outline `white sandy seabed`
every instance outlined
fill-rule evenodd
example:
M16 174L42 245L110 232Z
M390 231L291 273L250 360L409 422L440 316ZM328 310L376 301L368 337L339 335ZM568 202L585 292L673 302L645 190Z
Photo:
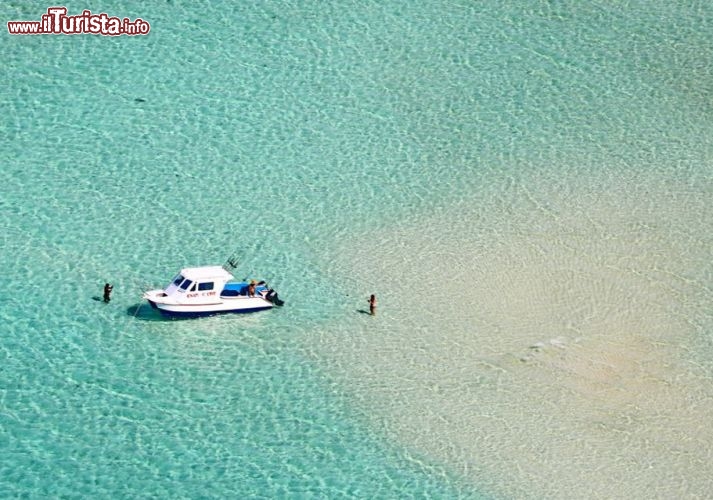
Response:
M345 304L347 321L333 323L310 339L311 347L374 428L387 439L448 466L482 490L499 498L704 498L713 490L713 323L711 314L713 191L709 178L676 181L673 175L651 173L617 177L602 175L507 177L480 193L480 198L416 216L408 222L371 230L345 243L331 255L337 275L353 289L362 291L358 304ZM354 311L365 306L367 293L377 293L380 302L376 319Z

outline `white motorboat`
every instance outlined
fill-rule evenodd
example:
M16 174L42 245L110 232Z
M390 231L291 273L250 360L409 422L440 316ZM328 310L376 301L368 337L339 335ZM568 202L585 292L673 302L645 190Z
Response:
M225 267L216 266L182 268L166 288L146 291L143 296L150 304L164 315L172 317L192 317L226 313L247 313L270 309L275 306L281 306L284 302L278 298L278 294L263 281L236 281L234 277ZM229 261L234 268L233 261Z

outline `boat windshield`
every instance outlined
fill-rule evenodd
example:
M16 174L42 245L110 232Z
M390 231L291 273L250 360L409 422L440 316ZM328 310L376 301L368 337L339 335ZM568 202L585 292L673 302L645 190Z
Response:
M180 284L184 279L184 277L180 274L179 274L172 280L172 284L176 286L180 285Z
M186 290L193 284L193 281L188 279L185 279L182 284L181 283L180 289L185 291Z

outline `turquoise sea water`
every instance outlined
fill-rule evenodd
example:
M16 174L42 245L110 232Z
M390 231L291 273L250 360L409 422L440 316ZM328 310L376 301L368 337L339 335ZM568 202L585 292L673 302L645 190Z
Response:
M547 497L692 497L710 491L711 433L695 438L668 424L680 415L666 404L668 392L628 384L632 379L695 380L696 393L683 391L682 407L701 409L680 418L695 429L707 416L713 396L711 293L713 118L713 7L699 2L331 2L173 2L108 2L66 6L73 15L84 9L151 22L148 37L3 36L0 135L2 253L0 364L0 495L4 496L472 498ZM573 420L550 416L551 442L580 440L588 450L587 471L619 470L608 491L589 486L587 472L566 469L577 452L507 437L533 434L526 412L512 403L523 378L501 379L479 371L483 355L521 352L550 334L554 324L572 324L583 344L636 331L636 342L622 342L615 356L636 361L629 372L600 344L573 360L543 362L598 381L600 376L584 369L605 359L620 392L651 391L658 406L607 396L606 413L587 385L571 389L588 402L561 412ZM181 266L220 264L236 250L244 257L239 275L267 279L287 302L286 308L248 316L223 316L191 321L160 322L145 306L137 309L144 286L165 284ZM439 351L441 365L424 385L472 387L458 377L468 371L496 392L466 392L475 405L498 409L477 423L480 436L461 418L463 391L436 400L403 382L428 372L431 360L409 357L415 344L423 356ZM507 321L481 295L462 302L402 302L455 269L459 286L475 288L487 278L507 311ZM534 288L539 304L524 291L564 270L596 284L590 292L572 283L563 306L549 287ZM39 20L49 4L11 1L0 8L5 20ZM599 414L616 415L616 405L643 410L632 418L646 436L639 441L620 436L638 435ZM546 401L560 381L546 370L534 395ZM374 291L381 299L376 319L357 312ZM532 457L548 482L544 486L514 456ZM106 280L116 287L111 305L94 300ZM682 358L649 353L649 346L682 349ZM639 444L661 429L667 439L652 448ZM591 270L629 270L636 282ZM465 353L479 361L462 369L457 360ZM621 323L614 305L630 303ZM651 482L646 470L669 471ZM434 404L449 410L432 419ZM487 360L512 375L518 370ZM628 349L643 338L647 349Z

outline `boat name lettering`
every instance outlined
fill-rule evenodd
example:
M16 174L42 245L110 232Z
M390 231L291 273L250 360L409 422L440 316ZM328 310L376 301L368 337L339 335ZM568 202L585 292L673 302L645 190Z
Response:
M209 291L211 292L195 293L188 293L186 294L186 298L194 298L199 296L212 296L216 295L216 292L214 291Z

